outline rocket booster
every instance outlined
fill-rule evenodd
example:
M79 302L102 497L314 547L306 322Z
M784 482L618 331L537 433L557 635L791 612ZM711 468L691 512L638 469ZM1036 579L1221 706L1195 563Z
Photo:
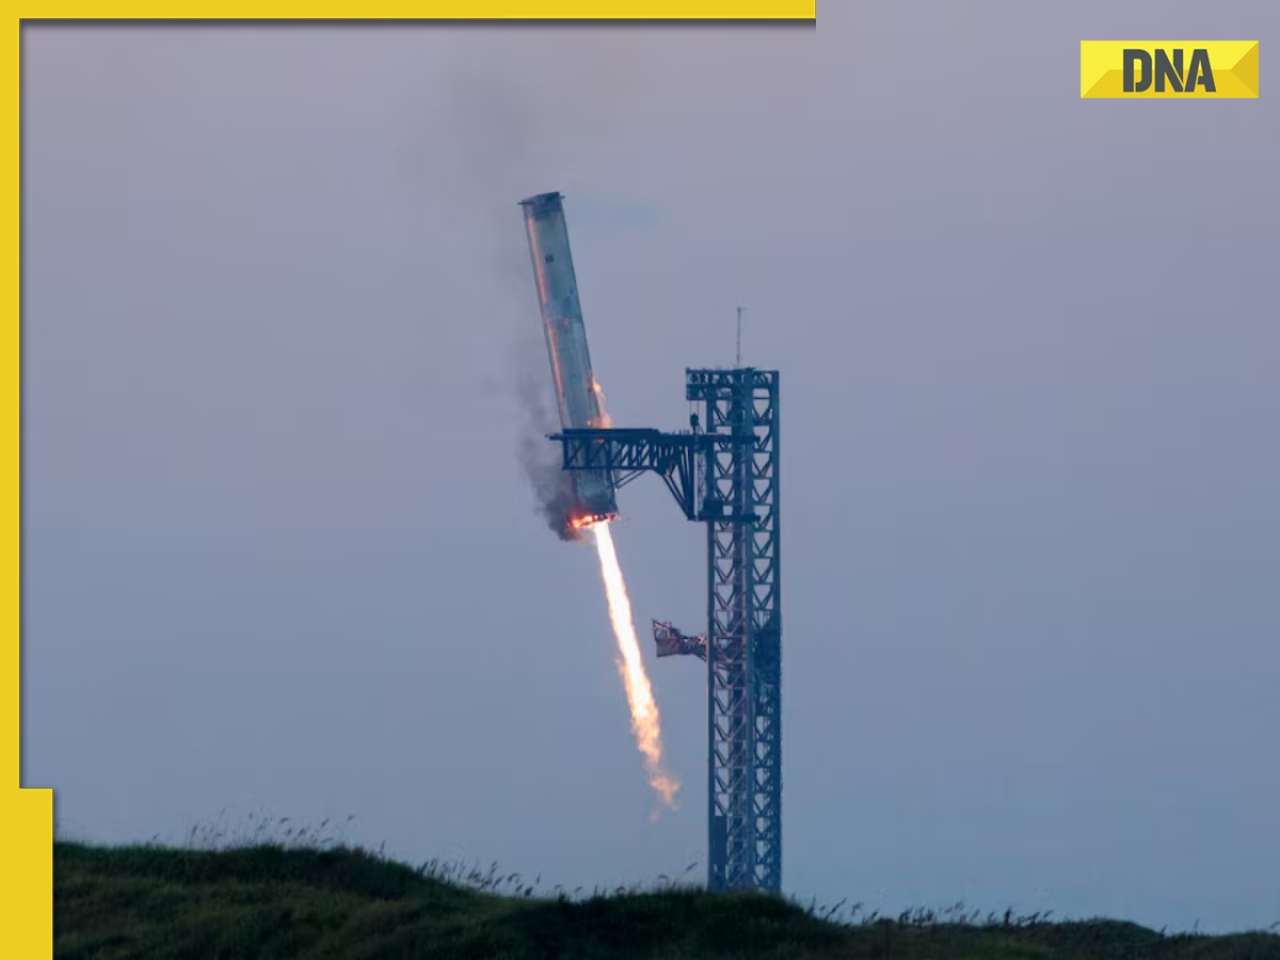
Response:
M604 427L608 425L599 387L593 375L569 242L561 195L555 192L538 195L521 201L530 248L532 263L561 424L564 429ZM577 499L573 519L603 519L615 516L617 512L613 481L608 471L573 471Z

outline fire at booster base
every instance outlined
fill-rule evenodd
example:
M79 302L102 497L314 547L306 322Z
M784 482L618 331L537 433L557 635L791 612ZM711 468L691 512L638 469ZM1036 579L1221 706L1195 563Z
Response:
M609 426L599 387L592 370L561 195L554 192L537 195L521 201L561 426L565 429L583 429ZM606 470L574 471L576 499L567 522L577 525L618 515L613 479Z

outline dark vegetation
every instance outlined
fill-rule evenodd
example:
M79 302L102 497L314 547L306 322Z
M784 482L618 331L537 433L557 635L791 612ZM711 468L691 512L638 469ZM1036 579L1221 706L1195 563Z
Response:
M55 955L66 958L241 958L266 957L371 958L432 957L455 958L849 958L994 958L1187 958L1280 958L1280 935L1257 933L1219 937L1163 934L1128 923L1112 921L1050 922L1041 916L967 915L959 905L939 914L923 910L888 919L845 906L808 909L781 899L755 895L715 895L667 883L649 891L536 895L537 886L517 877L428 863L416 869L367 852L342 848L312 849L276 844L209 850L149 846L110 848L64 843L55 845Z

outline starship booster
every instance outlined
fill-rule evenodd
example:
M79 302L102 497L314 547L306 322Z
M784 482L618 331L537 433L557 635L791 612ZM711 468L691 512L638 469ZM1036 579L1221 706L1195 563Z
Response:
M608 427L599 386L592 371L561 195L553 191L521 200L561 425L565 429ZM617 510L613 478L605 469L572 472L577 498L569 520L576 524L615 517Z

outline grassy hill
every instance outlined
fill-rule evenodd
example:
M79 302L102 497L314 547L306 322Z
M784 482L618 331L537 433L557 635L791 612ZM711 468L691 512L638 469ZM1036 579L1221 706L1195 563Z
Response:
M1050 923L1003 920L974 924L882 920L852 925L829 923L782 899L753 895L713 895L687 888L600 896L582 900L498 895L442 880L429 869L417 870L361 851L286 849L280 846L261 846L212 852L151 847L105 848L63 843L55 846L55 955L67 958L239 958L262 957L385 958L418 957L477 958L838 958L1090 958L1280 958L1280 937L1259 933L1224 937L1164 936L1133 924L1109 921Z

